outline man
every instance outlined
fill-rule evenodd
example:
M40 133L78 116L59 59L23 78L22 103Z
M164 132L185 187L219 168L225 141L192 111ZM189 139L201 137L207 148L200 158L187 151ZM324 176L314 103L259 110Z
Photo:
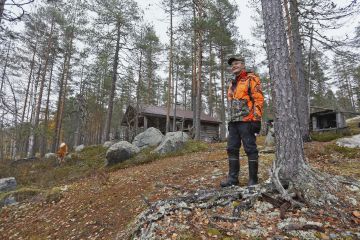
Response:
M59 161L59 165L64 162L65 162L65 157L68 153L68 148L67 144L63 142L63 143L60 144L59 149L57 152L57 154Z
M228 178L224 181L220 183L221 187L226 187L239 184L238 178L240 169L239 154L240 147L242 143L248 158L249 172L249 176L248 187L258 183L258 152L256 142L256 134L260 133L261 123L261 118L263 109L264 97L261 88L260 78L253 73L246 71L244 58L239 56L236 56L229 58L228 63L231 67L231 70L235 77L231 82L228 89L228 98L229 104L228 113L229 117L228 132L229 130L227 151L228 155L229 171Z

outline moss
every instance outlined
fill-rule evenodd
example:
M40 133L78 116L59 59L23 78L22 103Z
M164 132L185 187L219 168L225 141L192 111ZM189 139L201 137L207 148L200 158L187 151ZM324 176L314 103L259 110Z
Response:
M26 200L30 198L40 194L44 192L45 191L37 188L27 187L23 187L13 191L1 193L0 196L0 202L3 202L7 197L12 196L14 197L16 201L21 202Z
M53 188L46 193L46 202L50 203L54 202L58 202L63 198L63 194L61 188L59 187L55 187Z
M213 228L209 228L207 231L208 235L213 236L215 235L218 236L222 235L220 231L217 229Z
M199 240L202 238L197 237L190 233L181 233L180 235L179 233L178 239L181 240Z
M360 158L360 149L356 148L351 148L335 145L337 144L332 144L325 146L326 151L329 152L335 152L339 153L345 157L351 159Z
M335 132L324 132L320 133L311 133L311 139L315 141L322 142L328 142L345 136L349 136L351 134L348 132L337 133Z
M351 134L351 135L360 134L360 118L352 121L347 122L347 125L350 130Z
M81 153L72 153L70 158L65 164L58 165L57 161L41 159L16 165L6 164L0 164L0 177L7 177L11 176L16 178L18 184L24 186L36 186L40 188L47 188L66 183L85 177L102 168L105 160L106 149L100 145L98 146L93 146L85 147Z

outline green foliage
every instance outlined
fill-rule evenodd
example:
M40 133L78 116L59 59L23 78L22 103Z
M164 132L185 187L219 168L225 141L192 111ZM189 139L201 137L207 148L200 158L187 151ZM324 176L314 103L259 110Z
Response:
M360 119L357 121L355 121L347 122L347 125L350 130L351 135L353 135L360 134Z
M209 228L207 231L207 233L211 236L215 236L213 235L220 236L221 234L221 232L217 229L213 228Z
M66 163L59 166L56 160L49 160L41 159L41 160L14 165L6 164L0 164L0 177L8 177L12 176L15 177L19 185L28 186L36 186L42 188L52 187L55 186L76 180L89 175L95 171L102 168L104 164L106 149L101 146L90 146L85 148L81 153L72 153L70 158Z
M57 187L55 187L53 188L46 193L46 202L50 203L55 202L55 203L60 201L63 197L63 196L61 188Z
M350 135L350 133L348 132L342 132L340 133L334 132L328 131L330 132L313 133L311 133L311 139L315 141L324 142L328 142L342 137Z
M12 196L16 199L15 200L19 202L24 201L34 196L44 192L43 190L37 188L31 187L23 187L13 191L0 193L0 205L7 197Z
M325 147L326 148L326 152L334 152L334 151L343 155L344 157L352 159L359 158L360 158L360 149L356 148L351 148L339 146L335 144L332 144Z
M35 186L41 188L47 188L56 186L74 181L90 175L91 174L104 170L104 165L106 152L107 148L97 145L85 147L80 153L72 153L68 156L65 164L59 165L58 164L56 159L48 160L43 159L36 161L22 163L15 165L0 163L0 177L15 177L19 185L26 186ZM188 141L181 150L173 153L161 155L156 153L150 153L155 148L148 148L143 150L138 154L132 158L122 163L113 166L108 169L106 169L111 171L151 162L162 158L187 154L204 150L208 148L207 144L203 142L193 141Z

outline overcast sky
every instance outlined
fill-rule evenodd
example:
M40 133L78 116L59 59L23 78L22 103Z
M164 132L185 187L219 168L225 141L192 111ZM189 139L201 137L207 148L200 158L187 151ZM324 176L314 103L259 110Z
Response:
M144 20L153 24L157 33L160 38L160 40L163 44L168 43L168 37L167 30L169 26L169 17L164 12L160 4L161 0L136 0L141 8L144 10ZM250 43L255 43L256 41L252 35L251 30L255 25L253 18L256 15L255 10L249 7L249 0L229 0L232 2L237 4L239 11L238 16L236 21L236 25L240 31L241 36ZM354 31L356 26L359 26L360 20L360 15L346 19L345 25L342 29L330 30L323 32L327 35L335 38L336 39L344 39L344 35L348 35L350 37L354 36ZM266 59L265 52L259 48L250 47L251 49L256 51L256 59L252 59L254 66L259 66L259 63ZM349 4L351 0L332 0L340 7L341 7ZM328 52L325 55L331 63L334 53ZM263 73L267 72L267 67L262 65L262 69L258 69L259 73ZM330 78L332 78L332 74L330 72ZM260 45L258 41L256 45Z
M160 5L160 0L136 0L141 8L144 10L144 17L145 21L149 22L154 24L156 31L160 38L163 43L167 41L168 37L166 32L169 26L169 18L165 14L163 10ZM251 27L254 23L251 19L252 10L247 7L247 0L232 0L232 2L236 2L241 13L239 15L237 21L237 26L240 28L241 25L241 34L246 38L251 38Z
M162 42L167 42L168 37L166 32L169 25L168 17L165 14L160 5L160 0L136 0L141 8L144 10L144 19L149 22L154 24L157 34L159 35ZM250 40L254 37L251 36L251 29L255 24L251 16L254 16L255 14L253 9L249 8L248 4L249 0L229 0L236 3L240 11L236 23L237 27L241 30L241 34L245 39ZM327 31L329 35L337 37L343 37L345 33L352 35L355 27L359 24L359 16L347 20L346 24L344 28L331 31ZM342 6L346 5L351 1L347 0L333 0L338 6Z

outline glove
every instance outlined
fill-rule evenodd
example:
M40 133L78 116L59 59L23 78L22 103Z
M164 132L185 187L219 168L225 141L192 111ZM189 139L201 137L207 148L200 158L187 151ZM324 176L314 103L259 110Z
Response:
M261 129L261 121L252 121L250 124L252 133L257 134L259 134Z

